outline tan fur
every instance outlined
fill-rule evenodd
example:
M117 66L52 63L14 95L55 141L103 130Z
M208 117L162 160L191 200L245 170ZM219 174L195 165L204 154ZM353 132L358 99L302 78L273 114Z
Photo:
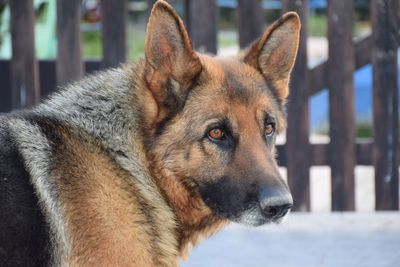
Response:
M190 248L203 239L208 237L222 228L227 222L226 220L214 216L211 210L207 207L199 196L187 189L194 185L188 184L183 184L182 181L177 180L175 176L164 172L161 169L154 173L158 178L158 185L162 188L165 195L168 200L170 205L173 209L175 215L179 226L178 235L178 244L181 258L186 258Z
M236 74L243 77L243 81L253 92L252 99L246 106L241 103L233 103L224 90L218 91L217 88L222 88L226 79L225 74L227 70L236 72L235 67L238 63L234 61L225 60L219 61L207 56L201 56L204 72L201 77L199 84L204 80L204 87L198 90L195 103L190 101L185 105L191 106L188 113L183 112L174 119L176 123L173 130L165 132L160 140L154 145L157 149L150 156L150 165L153 170L153 175L157 180L158 185L163 191L175 213L179 227L179 248L181 256L185 256L190 247L197 244L200 240L208 237L226 225L227 221L215 216L196 192L195 186L192 181L182 178L188 176L196 176L195 171L206 169L214 174L215 178L223 174L218 172L224 167L220 165L214 159L219 157L212 146L205 144L206 154L202 153L197 146L186 147L174 144L173 151L188 150L190 161L186 161L181 157L174 157L173 162L162 158L171 151L164 151L164 148L170 148L179 133L186 134L185 127L189 119L193 119L193 114L201 114L198 119L200 123L207 114L226 114L237 124L233 126L238 128L240 132L245 132L244 138L248 141L243 145L252 150L257 147L262 147L260 144L261 140L252 138L260 134L255 132L263 122L259 110L277 110L277 104L270 98L261 97L262 92L260 88L254 87L256 80L263 84L263 77L257 72L247 66L241 66ZM265 150L258 150L256 160L263 165L267 163ZM237 161L237 168L254 163L245 161L246 157L238 156ZM282 113L278 116L280 118L278 131L282 131L285 127ZM232 69L228 67L234 65ZM184 168L183 173L180 168Z
M100 150L94 141L89 139L82 142L70 133L61 133L65 146L62 152L62 158L55 167L54 178L58 186L63 189L60 193L60 198L65 205L63 209L69 226L69 232L72 245L69 261L72 266L165 266L165 259L157 258L164 253L154 234L154 215L144 211L147 207L133 180L127 172L123 170L106 154ZM174 266L177 260L171 257L169 266Z

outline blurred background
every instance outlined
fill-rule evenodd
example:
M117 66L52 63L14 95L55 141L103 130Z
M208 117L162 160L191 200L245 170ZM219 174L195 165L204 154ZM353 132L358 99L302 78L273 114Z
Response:
M399 88L400 0L169 0L184 20L197 51L224 56L233 55L256 39L264 29L285 12L293 10L299 13L303 24L301 43L292 79L288 110L288 130L278 138L278 160L282 174L291 188L295 202L295 212L284 225L250 229L235 225L200 246L183 266L398 266L400 258L399 173ZM0 0L0 113L32 106L66 83L78 79L89 73L135 60L143 55L146 25L151 8L155 1L149 0Z

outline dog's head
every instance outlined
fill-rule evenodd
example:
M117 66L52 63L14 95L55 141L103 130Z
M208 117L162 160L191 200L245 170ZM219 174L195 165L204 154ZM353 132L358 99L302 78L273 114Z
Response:
M146 131L149 145L156 160L164 171L182 182L193 194L197 194L216 215L238 222L254 225L259 225L272 221L277 222L290 210L293 200L286 184L280 176L275 159L275 150L274 146L276 137L285 127L285 117L284 106L288 91L289 78L295 60L299 40L300 22L296 13L288 13L269 27L259 39L236 57L226 58L212 57L196 53L193 48L182 21L172 7L164 1L158 1L152 11L146 36L144 77L148 90L148 98L144 107Z

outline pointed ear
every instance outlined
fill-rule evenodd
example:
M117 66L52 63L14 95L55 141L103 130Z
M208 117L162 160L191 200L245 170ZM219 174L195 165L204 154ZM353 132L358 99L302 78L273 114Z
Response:
M201 63L193 48L187 32L181 19L173 8L165 1L159 0L155 4L152 10L147 28L145 47L145 57L146 61L145 72L145 77L147 84L159 107L159 111L165 114L169 112L168 109L175 109L182 106L193 80L201 72Z
M300 31L301 24L298 16L295 12L290 12L285 14L278 20L271 25L264 33L259 40L252 44L242 55L242 60L257 69L263 74L267 81L272 83L276 94L282 102L285 100L289 93L288 85L291 71L295 62L299 43Z

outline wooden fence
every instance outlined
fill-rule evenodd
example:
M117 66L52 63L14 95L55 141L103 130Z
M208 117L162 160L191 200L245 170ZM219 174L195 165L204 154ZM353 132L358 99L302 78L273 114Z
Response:
M371 0L372 22L372 35L361 40L353 41L353 0L328 0L328 26L329 56L328 60L311 69L307 67L307 34L308 0L282 0L282 12L293 10L299 14L303 23L299 52L292 79L290 101L288 108L288 122L287 141L285 145L278 146L278 160L280 165L288 167L288 181L294 197L296 210L310 210L310 191L309 172L311 166L327 165L331 167L332 181L332 211L354 210L355 206L354 169L356 165L373 165L375 170L375 197L377 210L399 210L399 135L397 49L400 42L400 8L398 0ZM32 1L20 0L10 0L11 11L12 60L0 60L0 111L4 112L17 108L29 107L53 90L57 85L81 78L84 73L115 65L126 60L126 0L102 0L103 14L102 40L103 44L103 61L82 61L80 23L81 17L81 0L57 0L58 16L57 28L58 44L58 56L56 61L37 61L34 52L34 13ZM200 50L215 53L217 49L217 6L215 0L186 0L184 17L195 47ZM369 63L373 65L373 118L374 140L357 140L355 136L354 91L353 72ZM309 113L308 98L325 88L329 89L329 106L330 144L309 144ZM262 33L262 10L259 0L238 0L239 36L240 47L244 47ZM150 5L155 1L148 0Z

